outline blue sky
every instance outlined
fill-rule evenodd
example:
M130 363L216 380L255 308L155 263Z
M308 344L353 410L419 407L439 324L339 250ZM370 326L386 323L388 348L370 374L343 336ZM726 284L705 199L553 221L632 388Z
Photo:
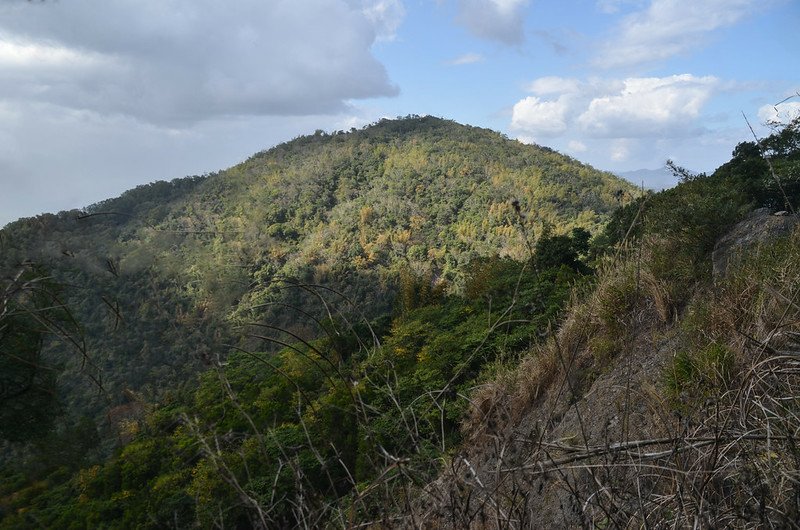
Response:
M5 0L0 11L0 226L18 217L84 206L143 183L224 169L265 148L317 129L333 130L359 127L384 117L426 113L500 131L512 138L547 146L602 169L620 171L661 167L668 158L693 170L710 171L726 160L736 143L750 138L743 112L762 135L766 120L790 118L800 112L800 31L800 1L791 0L233 0L224 3L204 0L47 0L40 2Z

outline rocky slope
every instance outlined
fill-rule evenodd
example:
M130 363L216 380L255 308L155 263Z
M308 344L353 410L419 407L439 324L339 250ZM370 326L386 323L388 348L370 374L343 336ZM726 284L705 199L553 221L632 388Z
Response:
M665 286L653 276L654 248L664 243L653 239L640 241L621 262L607 268L593 294L577 299L556 336L515 369L477 393L471 417L464 427L468 439L437 482L429 485L415 515L435 527L457 528L696 527L794 527L800 511L793 484L799 472L795 439L800 420L797 391L800 380L800 306L796 303L800 290L800 219L793 215L775 216L761 208L720 236L714 254L716 272L713 284L701 281L673 302L681 306L677 312L663 311Z

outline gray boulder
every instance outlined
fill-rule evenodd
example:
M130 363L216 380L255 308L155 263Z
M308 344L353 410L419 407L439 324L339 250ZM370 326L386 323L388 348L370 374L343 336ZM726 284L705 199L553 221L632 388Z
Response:
M769 208L761 208L754 211L745 219L737 224L725 235L719 239L715 245L712 255L713 269L713 276L715 280L725 275L728 269L744 257L758 245L777 237L788 235L800 221L797 215L788 215L786 211L773 214Z

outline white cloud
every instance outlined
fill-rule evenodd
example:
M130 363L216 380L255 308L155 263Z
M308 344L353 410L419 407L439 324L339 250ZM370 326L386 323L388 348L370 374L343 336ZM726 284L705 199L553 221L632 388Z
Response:
M800 116L800 102L794 101L786 101L775 105L765 105L759 108L758 113L758 117L763 123L776 125L789 123Z
M596 7L601 13L608 14L613 14L619 12L624 5L629 4L641 5L647 2L647 0L596 0Z
M102 62L102 56L69 49L61 46L56 46L45 43L38 44L26 43L18 41L0 41L0 68L6 69L17 68L40 68L44 67L59 68L76 68L97 66L97 62Z
M475 53L467 53L452 60L447 63L451 65L456 66L478 63L479 62L483 62L485 59L483 55Z
M592 78L585 80L545 77L534 80L528 87L534 95L522 99L513 106L511 125L512 129L542 136L558 136L569 130L594 138L667 137L687 137L697 134L699 118L703 107L716 91L725 85L716 78L709 76L701 77L683 74L664 77L632 77L620 80ZM546 100L538 96L550 96Z
M588 148L586 144L580 141L575 140L571 140L568 144L568 148L570 151L578 153L587 151Z
M401 0L362 0L363 11L366 16L375 26L378 34L378 38L382 40L394 40L396 32L405 16L405 9Z
M625 139L618 139L613 142L611 148L610 156L611 160L617 162L621 162L627 160L630 154L629 142Z
M567 96L562 96L556 100L543 100L534 96L530 96L521 100L514 105L512 113L511 129L525 131L536 135L547 136L557 136L567 131L567 113L569 109L569 104Z
M488 0L493 4L494 4L499 12L506 14L511 14L515 13L518 8L527 4L527 0Z
M370 52L377 37L390 38L404 14L400 0L272 0L242 0L230 5L208 0L176 0L168 3L158 0L110 0L100 3L88 0L66 2L0 3L0 101L44 103L106 115L126 115L145 122L164 125L186 124L222 116L253 115L306 115L338 112L346 108L348 100L397 94L384 68Z
M468 29L472 34L480 38L499 41L508 44L519 44L524 40L523 11L528 4L528 0L459 0L459 13L457 17L458 22Z
M621 0L596 0L596 6L599 11L606 14L612 14L618 11L620 6Z
M594 61L595 65L605 68L627 67L662 60L695 48L701 43L704 36L712 31L735 24L759 4L758 0L652 0L648 8L644 10L625 17L621 25L608 40ZM601 2L601 6L612 7L617 6L619 2Z
M553 76L549 76L536 79L528 85L528 91L539 96L557 94L569 94L579 91L580 82L576 79L565 78Z
M698 117L703 106L710 98L718 84L718 80L712 76L700 77L685 74L659 78L629 78L624 81L623 88L619 93L599 96L592 99L583 113L575 121L587 134L598 137L628 138L636 136L665 137L687 136L696 129L693 121Z

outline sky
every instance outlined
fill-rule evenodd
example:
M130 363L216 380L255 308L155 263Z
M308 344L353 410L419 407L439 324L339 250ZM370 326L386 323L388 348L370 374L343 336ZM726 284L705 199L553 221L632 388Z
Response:
M547 146L600 169L618 172L662 168L667 159L694 171L711 171L728 159L737 142L753 139L748 120L759 137L769 133L767 123L786 121L800 113L800 0L227 0L0 0L0 226L20 217L86 206L141 184L222 170L274 145L320 129L330 132L364 126L385 117L428 114L502 132L512 139ZM657 188L671 183L663 180L644 183Z

